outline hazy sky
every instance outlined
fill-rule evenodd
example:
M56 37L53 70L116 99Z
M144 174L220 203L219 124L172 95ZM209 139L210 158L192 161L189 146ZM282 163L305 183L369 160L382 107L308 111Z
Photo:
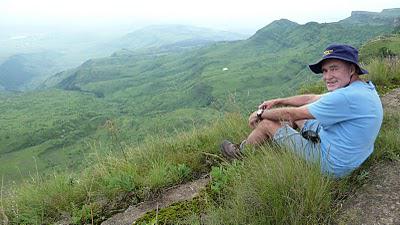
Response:
M286 0L244 0L238 1L230 0L131 0L0 0L0 25L23 26L41 24L59 25L64 24L87 26L87 25L106 26L113 24L135 24L144 25L166 23L181 23L230 30L256 30L277 19L286 18L299 23L305 23L310 21L325 22L337 21L350 16L351 11L359 10L380 12L383 8L399 8L400 0L337 0L333 1L309 0L290 1Z

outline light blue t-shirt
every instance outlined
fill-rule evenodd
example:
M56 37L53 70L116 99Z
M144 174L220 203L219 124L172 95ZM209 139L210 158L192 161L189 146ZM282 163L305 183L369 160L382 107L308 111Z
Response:
M338 89L332 92L325 94L317 101L308 105L309 112L320 122L321 126L319 133L321 143L322 157L328 162L323 164L323 170L339 177L347 175L362 164L374 150L374 143L381 127L383 116L382 104L373 84L371 82L355 81L347 87Z

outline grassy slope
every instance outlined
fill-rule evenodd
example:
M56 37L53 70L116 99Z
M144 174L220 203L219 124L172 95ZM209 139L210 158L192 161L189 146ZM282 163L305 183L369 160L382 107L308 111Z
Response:
M2 103L0 114L6 115L0 122L8 125L3 132L11 134L8 140L0 139L0 152L14 152L0 158L1 163L15 162L17 158L23 158L32 165L25 167L19 167L20 172L13 167L2 167L6 170L7 178L18 173L25 175L33 168L34 161L29 159L35 155L40 173L45 167L47 172L64 168L67 164L71 169L75 164L65 160L66 156L79 164L79 158L83 158L80 152L90 150L90 145L97 142L102 143L100 151L108 151L115 141L130 144L140 142L146 135L163 132L166 136L175 130L188 129L193 125L204 124L218 117L221 111L235 111L234 105L246 113L264 99L294 93L302 82L315 79L306 68L306 64L318 57L318 52L327 44L334 41L345 42L358 46L367 39L390 29L384 26L372 27L368 25L352 25L337 23L325 24L309 23L302 26L286 20L279 20L265 27L248 40L215 44L195 51L151 54L137 53L116 54L111 57L88 61L75 70L58 75L53 81L60 87L74 90L73 110L65 109L66 105L56 96L52 97L53 92L63 96L62 91L47 90L40 93L47 93L46 99L38 100L41 96L32 92ZM56 135L49 135L59 131L59 120L63 114L59 111L66 111L73 115L91 112L113 121L118 128L118 140L112 140L108 130L103 126L104 120L92 124L88 130L86 125L92 117L91 115L77 116L69 122L74 129L67 130L68 141L61 144ZM29 102L35 102L36 106L29 110L30 117L46 121L46 124L36 123L20 125L18 121L23 121L27 113L23 114L14 111L21 107L30 106ZM16 116L15 120L8 120L10 115ZM60 108L56 113L52 108ZM226 66L229 71L222 71ZM84 111L79 110L81 104Z
M393 35L389 35L381 36L372 41L369 42L361 48L362 55L361 53L360 58L361 59L367 62L367 58L368 59L387 56L392 54L399 55L400 49L400 41L398 37L398 35L392 34Z
M103 125L109 115L112 115L113 106L106 107L107 103L101 102L92 95L61 91L53 90L55 91L37 92L32 92L23 94L7 95L3 95L0 97L2 104L0 105L2 128L0 131L0 141L1 163L0 168L2 175L6 178L14 176L15 180L21 177L26 177L28 172L34 173L49 168L53 170L77 167L81 163L79 157L82 157L83 153L89 150L87 145L83 142L83 137L90 137L100 125ZM100 107L104 109L101 111L96 111Z
M76 224L102 220L102 216L107 216L111 210L149 198L161 188L193 178L197 174L209 171L212 165L218 165L212 170L213 181L208 198L207 215L206 220L208 224L269 224L284 223L311 224L332 222L335 206L350 190L361 183L370 165L385 159L394 159L400 156L398 133L399 115L395 114L385 114L382 130L377 140L374 154L363 167L348 178L336 183L321 175L318 168L304 162L291 154L269 146L240 162L230 165L220 164L219 158L205 153L215 154L218 150L218 145L222 139L241 140L248 131L244 117L238 114L229 115L210 126L184 133L179 133L168 139L153 137L138 147L113 146L121 150L119 154L113 153L108 156L94 155L89 163L93 165L78 174L56 174L45 179L39 175L32 176L32 179L10 193L2 202L2 206L5 210L9 220L15 223L51 223L58 220L63 213L71 216L71 221ZM372 77L385 76L399 79L400 75L400 67L395 67L385 73L368 66ZM191 224L200 223L197 213L183 220ZM382 67L391 67L390 61L381 61ZM178 215L172 224L182 220ZM390 82L394 79L382 79Z

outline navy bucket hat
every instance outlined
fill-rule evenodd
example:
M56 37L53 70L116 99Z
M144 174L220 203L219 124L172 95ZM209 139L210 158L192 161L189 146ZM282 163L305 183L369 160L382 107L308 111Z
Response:
M364 69L359 65L358 58L358 50L352 46L340 44L332 44L327 47L323 53L323 55L322 59L318 62L314 64L310 64L309 67L314 73L318 74L322 73L322 64L324 60L329 59L337 59L346 61L355 64L358 68L358 74L360 75L364 74L368 74L368 71Z

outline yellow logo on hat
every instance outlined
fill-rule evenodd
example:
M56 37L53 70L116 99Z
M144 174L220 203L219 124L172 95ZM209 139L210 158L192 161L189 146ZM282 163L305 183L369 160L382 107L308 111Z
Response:
M332 51L334 50L327 50L323 52L324 55L328 55L334 52Z

